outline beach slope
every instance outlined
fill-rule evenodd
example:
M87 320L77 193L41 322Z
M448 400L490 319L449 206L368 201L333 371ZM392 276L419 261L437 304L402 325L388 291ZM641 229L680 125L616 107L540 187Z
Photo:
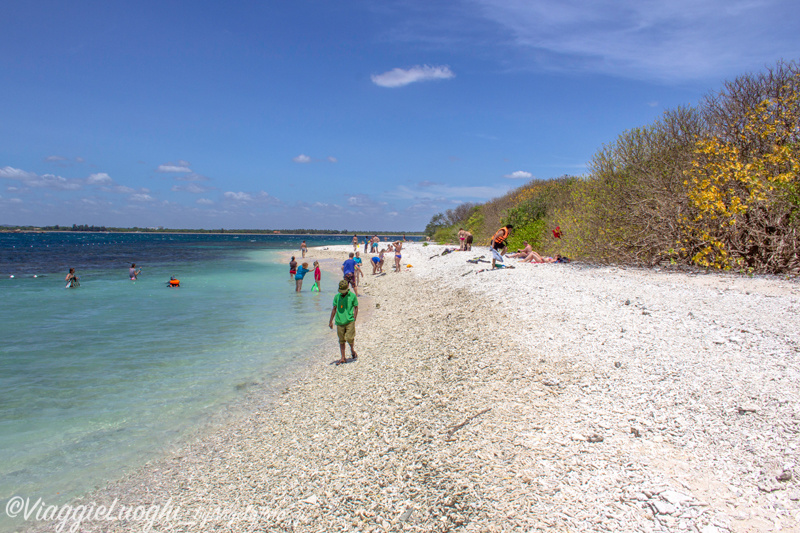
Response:
M178 454L119 481L91 498L120 505L169 506L171 515L154 520L154 531L699 531L800 531L800 467L797 463L800 428L800 290L794 281L567 264L525 264L507 260L514 268L479 271L491 265L466 261L490 256L487 249L441 255L444 247L415 244L403 249L402 272L373 277L367 270L359 306L371 316L357 325L358 361L339 366L329 364L339 357L335 334L308 373L284 391L275 405L189 444ZM133 531L142 524L129 520L123 523L84 522L82 530ZM345 259L348 246L311 251L315 258Z

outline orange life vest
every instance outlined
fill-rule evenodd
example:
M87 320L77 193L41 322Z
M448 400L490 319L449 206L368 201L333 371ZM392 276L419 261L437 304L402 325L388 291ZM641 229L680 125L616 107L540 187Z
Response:
M180 285L180 281L176 279L172 279L168 281L171 286L178 286Z
M503 242L504 241L505 241L509 234L509 229L505 227L501 227L496 233L494 238L494 242L498 243L498 244Z

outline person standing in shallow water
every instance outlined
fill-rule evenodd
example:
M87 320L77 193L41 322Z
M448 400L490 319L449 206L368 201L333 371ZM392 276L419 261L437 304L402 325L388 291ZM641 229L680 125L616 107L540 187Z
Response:
M138 275L141 271L141 268L137 269L136 268L136 264L132 263L130 268L129 271L129 276L132 281L136 281L138 279Z
M308 263L303 263L300 267L299 266L295 275L296 287L296 292L300 292L302 288L302 285L304 277L311 270L308 267Z
M356 360L358 356L354 349L355 333L355 323L358 313L358 300L355 294L349 291L349 284L345 279L339 282L338 294L334 296L332 309L329 321L329 328L333 329L334 321L337 327L337 332L340 348L340 360L336 363L337 365L346 363L345 348L345 343L349 344L352 359Z
M75 272L75 268L70 268L65 280L67 283L66 288L73 288L79 286L79 279Z
M314 277L316 289L319 292L321 292L320 281L321 283L321 270L318 261L314 261ZM313 291L313 287L312 285L312 289Z
M290 279L293 279L296 273L298 264L294 256L292 256L289 265L289 269Z

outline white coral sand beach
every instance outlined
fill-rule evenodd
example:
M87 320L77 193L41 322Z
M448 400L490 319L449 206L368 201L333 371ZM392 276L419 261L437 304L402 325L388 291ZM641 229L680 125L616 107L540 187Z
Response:
M356 340L358 361L339 366L329 364L338 357L335 333L307 373L285 389L275 404L186 445L180 452L121 480L89 498L124 506L167 506L172 514L153 519L153 531L700 531L800 531L800 288L794 280L567 264L525 264L507 259L512 268L476 272L491 265L466 261L481 255L490 260L488 248L440 255L445 247L415 243L403 248L403 271L374 277L366 266ZM81 531L144 531L145 522L131 518L123 522L83 521ZM349 246L310 250L310 258L344 260ZM324 277L332 298L334 281Z

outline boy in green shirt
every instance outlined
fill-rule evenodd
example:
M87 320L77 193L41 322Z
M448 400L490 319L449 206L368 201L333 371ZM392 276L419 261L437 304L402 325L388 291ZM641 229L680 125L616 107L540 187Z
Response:
M333 330L334 319L337 326L337 331L340 347L341 359L335 363L338 365L346 363L345 350L345 343L349 343L351 353L353 360L357 359L357 354L354 349L355 329L355 323L358 313L358 301L356 295L349 291L349 284L347 280L342 280L339 284L339 289L338 293L333 300L333 306L330 317L329 326Z

